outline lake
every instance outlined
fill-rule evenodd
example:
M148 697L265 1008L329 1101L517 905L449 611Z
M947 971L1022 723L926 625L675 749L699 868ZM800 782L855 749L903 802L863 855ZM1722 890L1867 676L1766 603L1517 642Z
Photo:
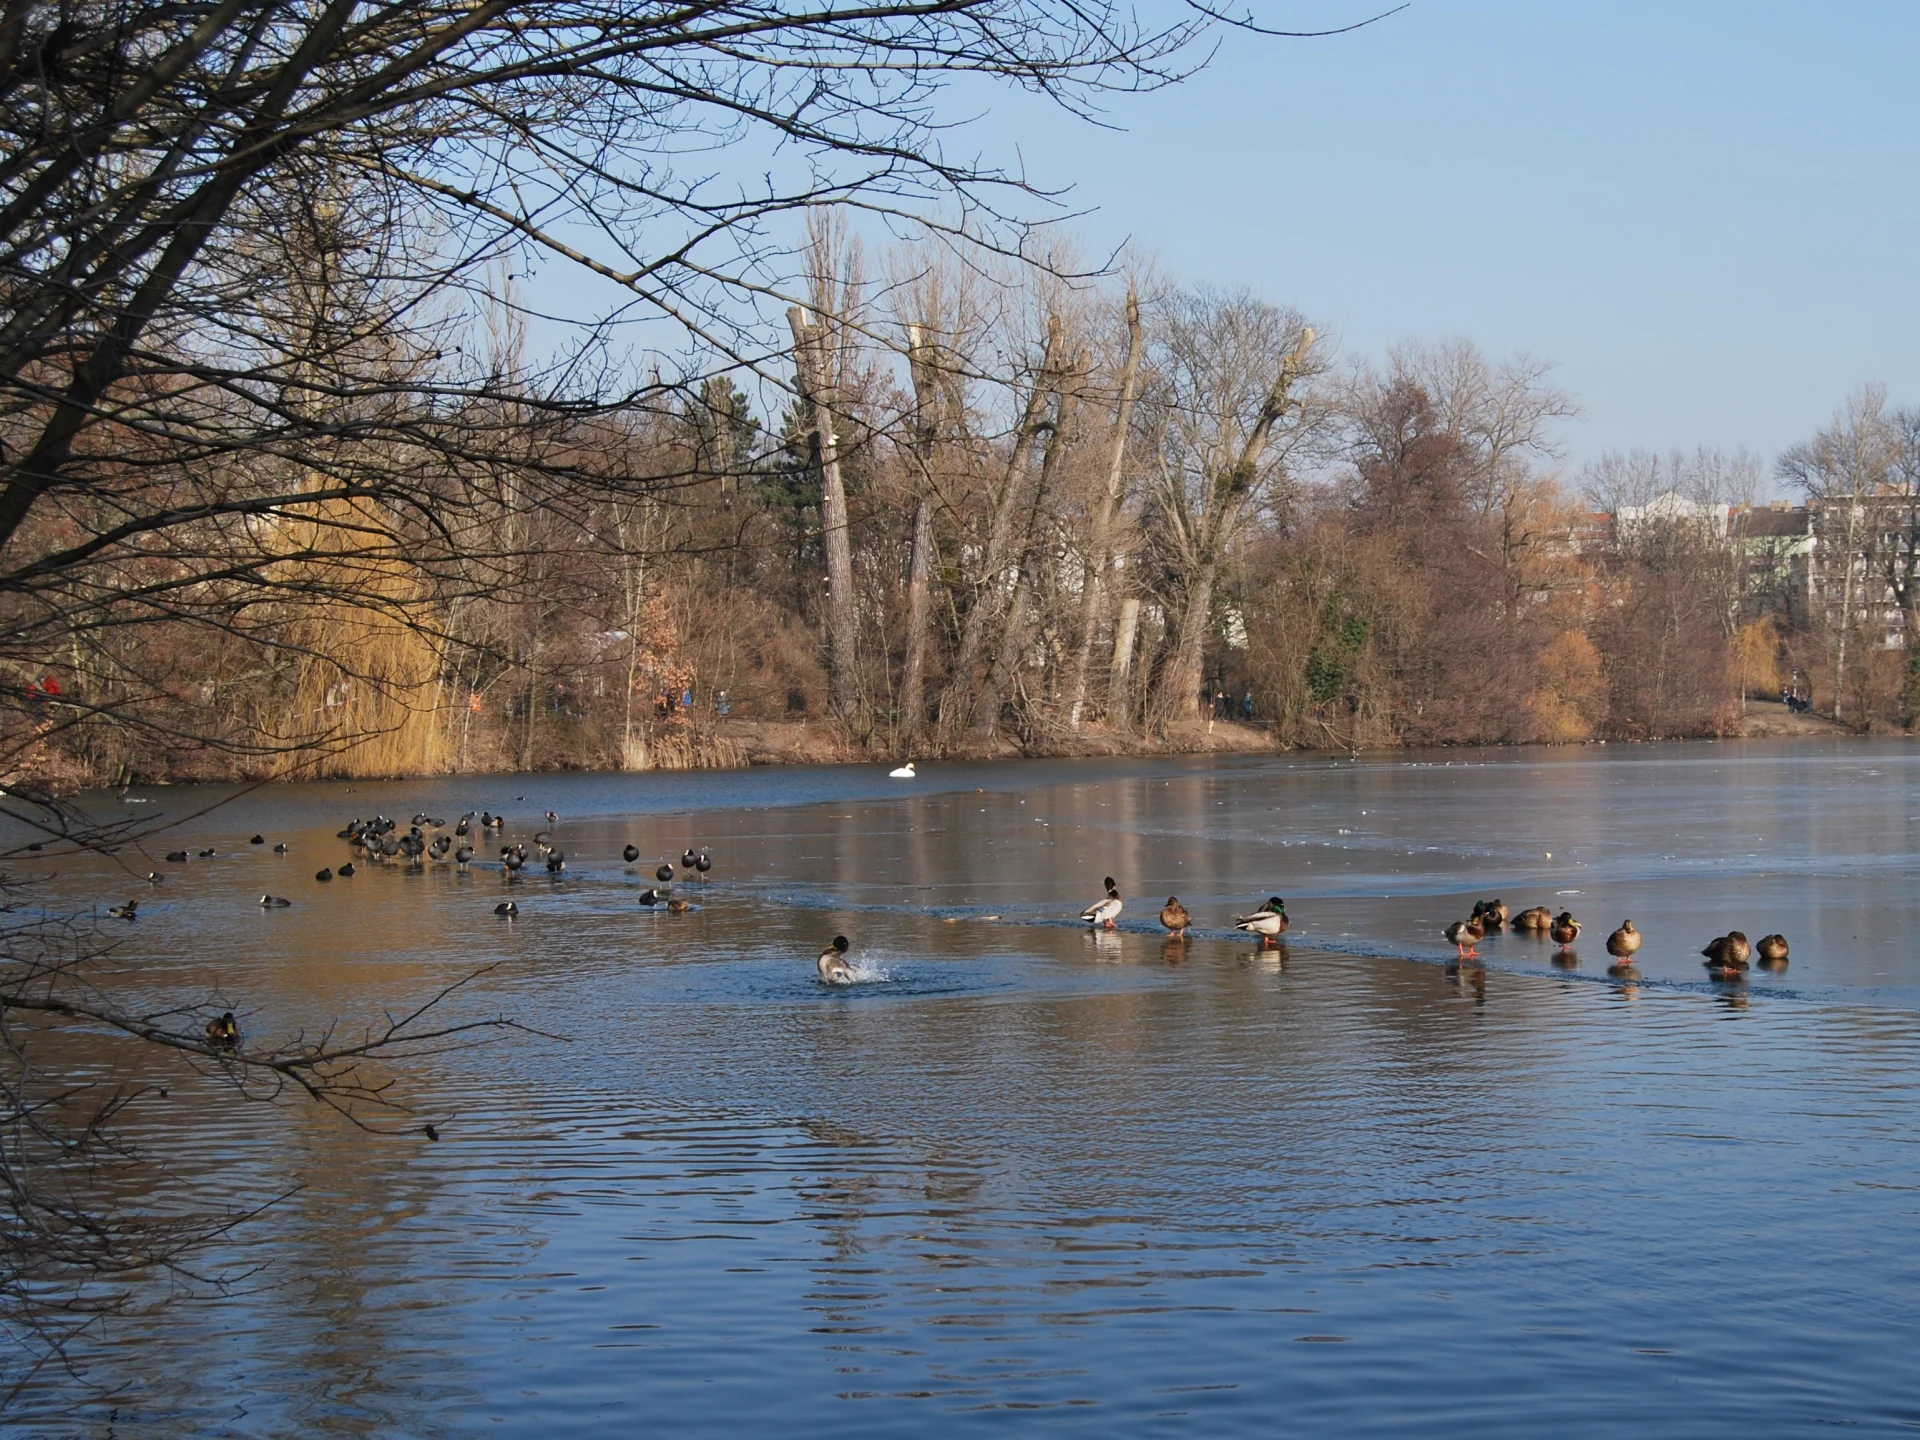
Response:
M678 775L540 775L270 787L240 794L124 861L28 856L43 905L94 910L137 896L137 922L99 921L126 986L218 998L258 1043L411 1005L480 965L497 965L446 1002L451 1019L505 1014L533 1029L410 1064L403 1084L443 1137L362 1135L315 1106L241 1107L194 1081L134 1117L140 1141L213 1203L295 1192L208 1257L232 1293L152 1301L99 1333L83 1357L102 1400L49 1376L0 1423L44 1435L970 1435L1024 1423L1093 1434L1679 1435L1911 1430L1920 1423L1920 864L1920 748L1898 740L924 766L917 781L889 781L882 767ZM506 840L529 840L553 808L567 871L506 880L487 842L473 867L373 865L323 886L312 875L351 857L334 833L352 817L486 809L507 814ZM1588 924L1573 957L1522 935L1490 937L1481 969L1457 969L1440 927L1484 897L1570 909ZM1787 971L1713 983L1697 952L1729 927L1792 940ZM706 845L716 864L685 915L637 904L658 862ZM1260 950L1229 925L1272 893L1289 902L1287 945ZM868 980L836 991L817 984L812 958L841 931ZM1127 899L1119 930L1092 934L1073 918L1112 874ZM1635 977L1609 975L1605 934L1630 916L1647 937ZM134 790L141 815L200 811L222 791ZM1167 944L1155 915L1174 892L1196 916L1190 944ZM169 866L176 844L219 853Z

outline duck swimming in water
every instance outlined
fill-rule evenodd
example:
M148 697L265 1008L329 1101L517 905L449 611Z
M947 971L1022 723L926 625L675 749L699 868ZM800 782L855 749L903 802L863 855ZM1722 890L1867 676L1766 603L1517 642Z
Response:
M1538 933L1550 930L1553 918L1551 912L1547 907L1537 906L1522 911L1512 917L1510 927L1517 932L1525 932Z
M664 893L654 889L650 888L640 893L638 903L643 906L651 907L657 905L664 898Z
M1459 959L1477 958L1477 943L1485 936L1486 928L1481 913L1477 913L1467 921L1452 923L1445 927L1444 935L1447 940L1456 944Z
M1606 943L1607 952L1625 965L1631 963L1633 957L1642 946L1644 938L1629 918L1610 935Z
M843 935L837 935L826 949L822 951L816 962L819 979L823 984L844 985L853 983L855 977L853 967L846 957L850 941Z
M1583 927L1581 922L1575 920L1570 911L1564 911L1554 919L1549 931L1550 938L1563 947L1572 945Z
M1167 930L1177 936L1184 937L1187 930L1192 923L1190 914L1180 902L1177 896L1170 896L1166 904L1160 912L1160 921Z
M666 906L669 913L682 914L691 912L695 908L689 901L676 897L667 899Z
M1090 925L1103 926L1110 930L1116 928L1115 922L1123 907L1122 900L1113 877L1109 876L1104 881L1106 897L1084 909L1079 918Z
M1276 896L1269 898L1265 905L1249 915L1236 918L1235 928L1261 937L1262 944L1277 943L1279 936L1285 933L1290 926L1290 920L1286 913L1283 899Z
M232 1012L224 1012L221 1016L208 1020L203 1030L207 1044L220 1048L230 1048L238 1044L240 1037L240 1031L235 1018Z
M124 904L110 907L107 913L110 917L128 920L137 919L138 900L130 900Z

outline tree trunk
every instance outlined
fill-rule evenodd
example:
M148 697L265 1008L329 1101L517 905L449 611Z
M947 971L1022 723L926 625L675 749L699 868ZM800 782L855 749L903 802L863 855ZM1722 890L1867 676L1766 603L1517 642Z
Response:
M916 400L915 452L922 470L920 492L916 501L909 570L904 667L901 694L900 744L910 756L925 723L925 666L928 636L933 546L933 517L932 504L933 468L938 437L938 386L931 347L925 343L920 325L908 326L910 367Z
M1099 617L1110 548L1110 531L1113 514L1123 493L1126 444L1132 416L1137 379L1144 348L1144 335L1137 296L1130 290L1125 304L1130 346L1122 373L1105 489L1096 492L1090 519L1089 545L1085 565L1078 640L1069 701L1069 727L1078 730L1086 698L1094 631Z
M1040 532L1039 516L1051 490L1065 446L1066 401L1060 398L1052 428L1048 431L1038 484L1024 514L1026 519L1014 587L1000 641L984 678L975 706L975 732L984 739L997 733L1001 701L1028 641L1028 615L1035 586L1036 541Z
M809 411L815 457L821 479L821 513L827 577L827 638L830 709L859 734L864 735L855 660L857 629L846 496L838 455L831 386L822 326L808 322L807 313L800 305L789 308L788 317L794 339L797 385Z
M1116 623L1115 641L1110 667L1106 713L1107 722L1114 729L1124 731L1131 728L1132 718L1128 686L1136 641L1141 604L1139 597L1128 597L1121 605Z

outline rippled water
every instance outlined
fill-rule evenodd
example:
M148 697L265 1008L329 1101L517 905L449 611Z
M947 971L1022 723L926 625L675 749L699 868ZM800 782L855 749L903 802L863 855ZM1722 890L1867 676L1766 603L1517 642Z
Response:
M302 1187L216 1258L260 1267L233 1295L187 1300L118 1323L89 1356L91 1377L119 1392L73 1419L35 1419L76 1392L31 1396L15 1424L52 1434L675 1434L985 1432L1009 1411L1094 1433L1791 1433L1920 1425L1920 753L1903 743L1697 745L1331 759L930 766L910 785L869 769L289 787L251 792L154 846L155 890L98 861L39 857L51 902L101 907L137 893L141 919L108 929L131 983L218 993L256 1038L375 1012L500 961L452 1004L459 1016L507 1013L555 1038L520 1035L423 1063L407 1077L440 1142L368 1138L307 1107L235 1113L194 1085L141 1119L146 1139L214 1195ZM491 865L312 880L351 815L503 809L528 838L548 807L568 877L510 884ZM1576 962L1514 935L1484 945L1485 971L1449 974L1439 933L1474 897L1571 908L1590 923ZM1786 975L1715 985L1697 951L1729 927L1793 940ZM653 864L711 845L714 876L691 915L641 909ZM1295 921L1283 952L1224 927L1276 891ZM1637 983L1609 978L1604 933L1630 914L1648 937ZM1071 918L1113 873L1129 898L1121 931L1091 936ZM869 983L823 990L812 955L844 931ZM1153 918L1170 891L1201 928L1170 947ZM181 814L206 794L134 792Z

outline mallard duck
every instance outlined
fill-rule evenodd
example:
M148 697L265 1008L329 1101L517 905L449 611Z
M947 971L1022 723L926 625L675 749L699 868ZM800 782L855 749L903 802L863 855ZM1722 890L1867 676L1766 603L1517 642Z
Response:
M1762 964L1769 967L1786 965L1789 958L1789 945L1783 934L1775 933L1763 937L1756 943L1755 948Z
M837 935L826 949L822 951L817 960L817 972L822 983L840 985L851 984L855 978L853 967L846 957L850 941L843 935Z
M321 883L329 883L333 878L333 873L331 868L323 868L316 873L315 880Z
M1175 895L1171 896L1160 912L1160 921L1166 929L1174 934L1183 936L1191 923L1191 916Z
M1467 921L1454 922L1446 926L1443 933L1447 940L1456 944L1460 959L1477 958L1477 943L1485 936L1484 912L1479 912Z
M1744 934L1734 931L1713 940L1700 952L1705 957L1705 968L1714 973L1736 973L1747 970L1751 948Z
M1248 915L1235 918L1235 928L1261 937L1262 944L1277 943L1278 939L1290 926L1290 920L1286 913L1284 900L1274 895L1260 908Z
M1570 911L1564 911L1552 921L1548 934L1552 940L1564 947L1573 945L1584 925L1572 916Z
M137 912L138 904L137 900L130 900L123 904L110 907L107 913L114 918L129 920L137 919Z
M909 761L903 765L894 769L889 772L889 778L917 778L915 771L915 762Z
M672 881L674 874L673 868L670 862L663 862L655 871L656 879L661 882L668 883Z
M220 1016L207 1021L203 1031L208 1045L220 1048L229 1048L238 1044L240 1037L240 1031L235 1018L232 1012L225 1012Z
M695 908L689 901L676 897L667 899L666 907L670 913L680 914L689 913Z
M1634 926L1632 920L1628 919L1608 937L1606 944L1607 953L1623 961L1630 961L1642 946L1644 937Z
M1482 924L1486 933L1498 930L1506 925L1510 910L1502 900L1496 898L1476 903L1473 914Z
M624 847L622 854L624 861L630 865L639 859L641 852L637 846L630 843Z
M1535 906L1520 912L1510 920L1510 927L1516 931L1537 932L1548 931L1552 924L1552 913L1547 907Z
M275 897L269 894L263 894L259 903L263 908L287 908L291 902L285 898Z
M512 901L505 901L496 905L494 912L497 916L509 918L517 917L518 911L517 903Z
M1082 912L1079 918L1090 925L1101 925L1110 930L1116 928L1115 922L1123 907L1122 900L1113 877L1109 876L1104 879L1106 898L1091 905Z

